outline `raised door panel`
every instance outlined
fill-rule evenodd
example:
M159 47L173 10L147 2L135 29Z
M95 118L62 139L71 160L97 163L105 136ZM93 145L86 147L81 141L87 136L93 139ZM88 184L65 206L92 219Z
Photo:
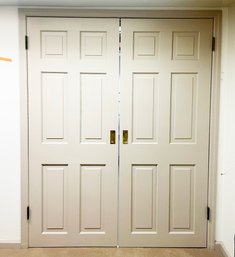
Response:
M104 86L105 74L81 74L81 138L83 143L90 142L104 142L103 135L103 105L102 103Z
M81 190L80 195L80 214L81 220L80 229L80 233L85 234L104 233L102 230L103 209L102 206L103 201L102 198L102 181L103 177L102 176L102 172L105 166L95 166L81 166L81 176L80 180L81 186L80 185Z
M45 234L66 234L68 229L67 224L68 201L67 196L68 198L68 167L66 164L65 166L61 165L56 166L52 165L43 165L42 168L43 181L42 186L42 198L43 206L42 210L43 216L43 229L42 233Z
M86 31L82 31L81 34L81 58L84 59L96 59L100 60L106 57L107 45L107 32L98 32Z
M170 232L171 234L175 234L179 233L181 234L194 233L195 225L195 192L194 194L195 186L195 175L196 169L194 165L171 165L170 168Z
M41 76L42 84L42 134L43 142L65 142L67 139L67 73L47 73L43 72Z
M159 37L160 33L158 32L134 32L133 35L134 40L133 41L134 55L134 59L138 60L144 59L153 60L158 58L159 52Z
M141 143L148 142L156 143L157 139L158 112L158 95L157 74L139 73L134 73L133 76L133 90L132 88L133 94L132 105L133 105L132 109L133 117L133 132L132 130L133 138L133 143Z
M131 218L132 228L132 234L141 234L156 233L157 229L156 227L157 219L157 170L156 166L137 165L133 165L132 170L132 214Z
M197 98L197 74L181 74L172 74L171 89L171 143L191 143L195 142L196 138L196 120Z
M178 60L198 60L199 56L199 45L200 33L198 32L173 32L173 50L172 55L173 59Z
M66 58L67 54L67 31L45 31L41 30L41 58Z

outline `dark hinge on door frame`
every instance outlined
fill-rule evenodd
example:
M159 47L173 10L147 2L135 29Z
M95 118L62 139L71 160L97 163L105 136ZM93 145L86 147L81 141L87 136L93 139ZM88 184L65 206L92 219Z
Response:
M209 222L210 218L210 207L207 207L207 219Z
M25 49L28 50L28 37L29 36L25 35Z
M30 216L30 210L28 205L27 207L27 220L29 220Z
M214 53L215 49L216 40L214 36L212 39L212 50Z

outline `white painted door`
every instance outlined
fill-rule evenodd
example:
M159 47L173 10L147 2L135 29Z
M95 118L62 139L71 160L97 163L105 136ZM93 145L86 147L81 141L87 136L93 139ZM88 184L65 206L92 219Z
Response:
M119 71L119 19L53 18L28 18L27 31L29 38L28 64L29 112L29 203L30 209L29 232L29 243L30 247L51 246L119 246L200 247L206 246L207 222L206 218L207 200L210 90L212 19L121 19L121 63L120 122L121 130L119 179L118 175L118 93ZM116 131L116 144L111 144L109 131ZM118 197L118 183L119 185L119 230L117 229ZM128 132L127 144L123 144L123 131Z
M208 164L209 124L212 43L212 19L197 19L122 19L121 50L121 133L128 129L128 145L121 141L120 152L120 169L119 242L120 246L181 247L205 247L207 230L207 198Z
M29 38L28 62L29 114L29 203L30 209L29 232L29 247L62 246L112 246L117 245L117 209L118 165L118 144L110 144L110 130L118 130L118 85L119 63L119 19L42 18L28 18L27 25L27 31Z

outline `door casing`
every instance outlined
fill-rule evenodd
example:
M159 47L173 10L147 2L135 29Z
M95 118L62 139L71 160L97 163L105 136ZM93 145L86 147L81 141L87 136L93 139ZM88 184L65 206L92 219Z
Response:
M209 161L208 199L208 205L210 208L211 215L208 224L207 247L210 248L214 248L215 234L215 221L216 199L216 179L217 167L218 145L219 104L220 80L221 43L221 26L222 14L221 10L205 10L201 11L193 10L135 10L128 10L124 8L116 10L107 8L102 10L90 9L74 9L19 9L19 24L20 38L19 42L20 48L20 77L21 127L21 248L28 248L28 241L29 237L28 230L28 225L26 212L29 200L29 188L28 184L29 180L29 169L28 164L29 160L28 133L28 99L27 66L27 52L25 48L25 35L27 35L27 17L65 17L112 18L182 18L206 18L213 19L213 35L216 40L216 47L213 53L212 68L211 100L210 111L210 130Z

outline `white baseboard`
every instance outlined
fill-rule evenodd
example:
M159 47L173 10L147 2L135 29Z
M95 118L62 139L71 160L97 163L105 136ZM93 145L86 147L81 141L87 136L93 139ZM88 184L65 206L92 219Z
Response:
M215 251L222 257L232 257L227 251L223 243L224 242L217 241L215 244Z
M0 249L20 249L21 248L21 244L19 243L1 243L0 241Z

